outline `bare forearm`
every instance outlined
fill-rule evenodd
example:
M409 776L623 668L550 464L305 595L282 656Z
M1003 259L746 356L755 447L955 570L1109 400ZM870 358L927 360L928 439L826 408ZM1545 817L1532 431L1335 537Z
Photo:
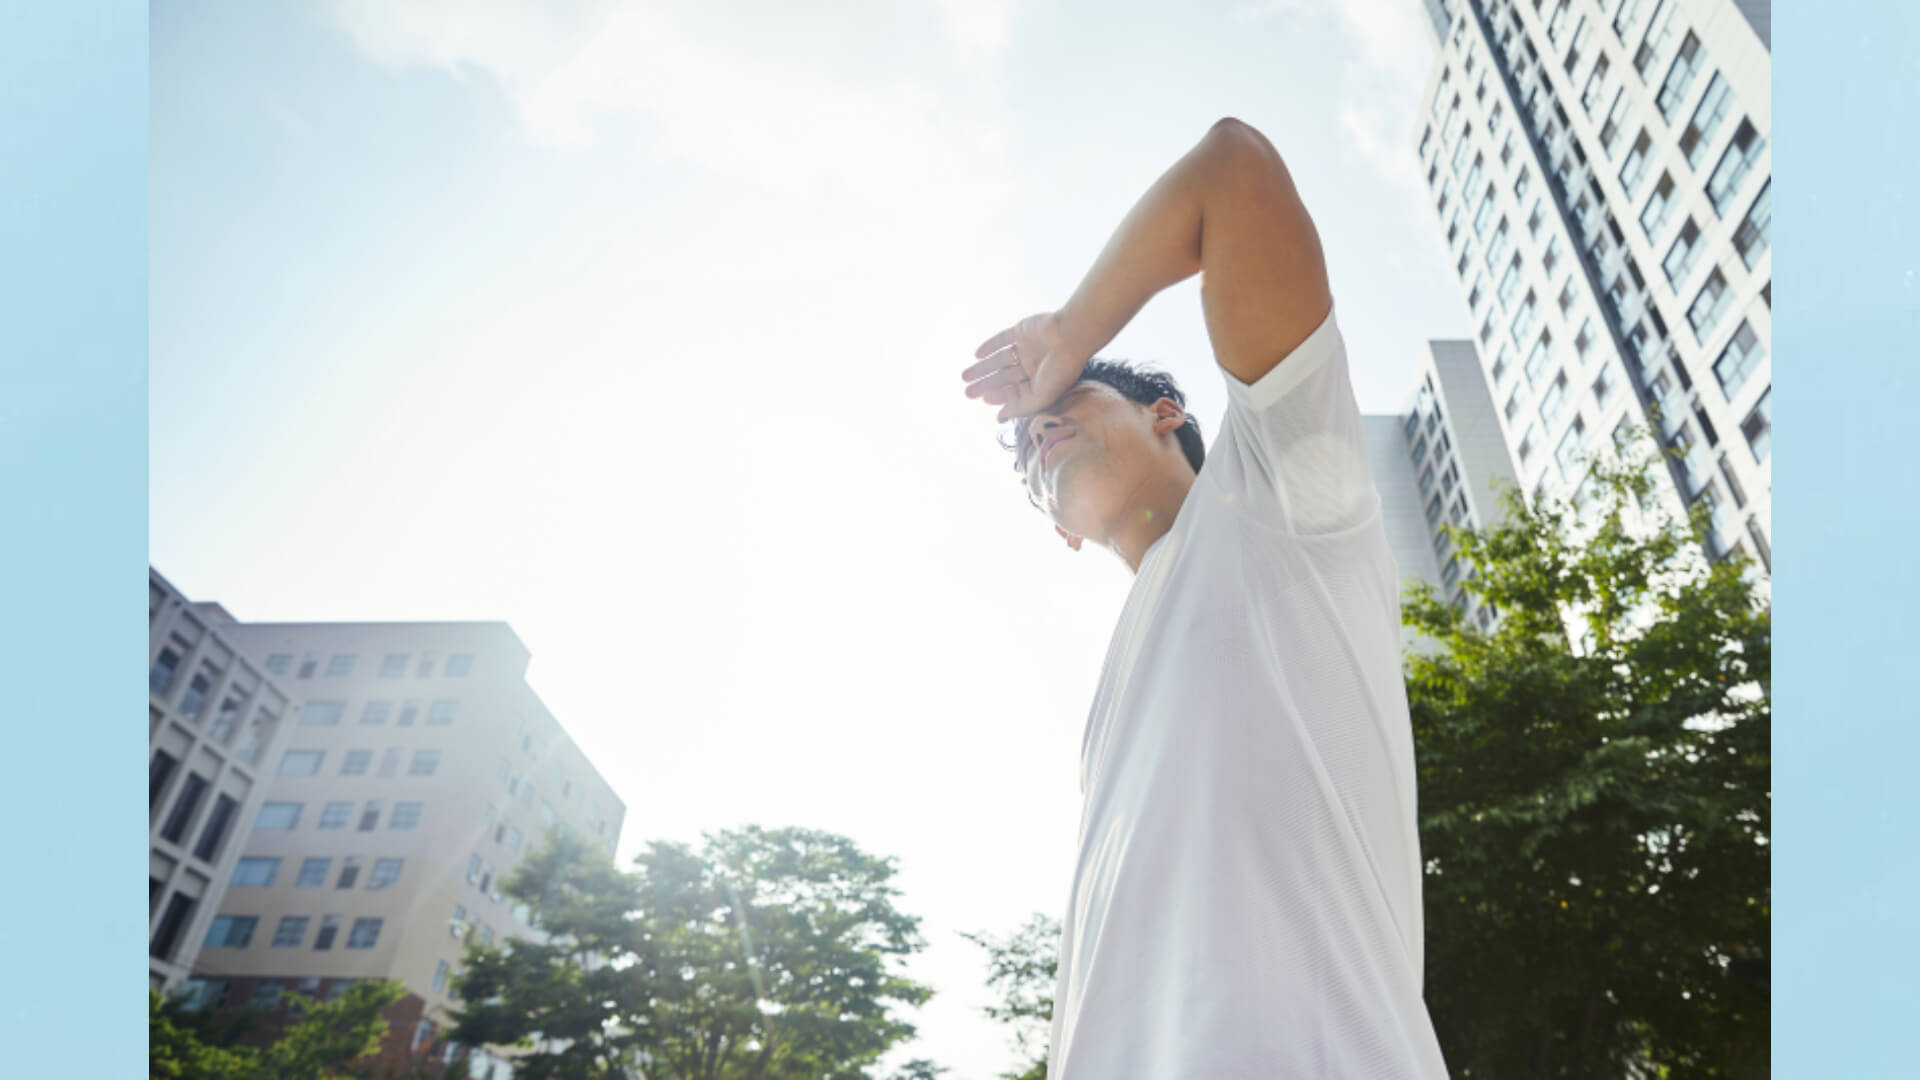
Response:
M1234 121L1221 121L1153 184L1128 213L1060 313L1076 346L1089 355L1105 347L1154 295L1202 270L1202 242L1206 211L1211 193L1220 187L1219 177L1246 148L1234 144L1252 132Z
M1128 213L1060 314L1063 332L1079 355L1087 358L1106 346L1155 294L1202 271L1207 275L1204 304L1217 359L1230 372L1247 381L1259 377L1319 322L1330 304L1318 238L1278 153L1259 132L1237 120L1221 120L1153 185Z

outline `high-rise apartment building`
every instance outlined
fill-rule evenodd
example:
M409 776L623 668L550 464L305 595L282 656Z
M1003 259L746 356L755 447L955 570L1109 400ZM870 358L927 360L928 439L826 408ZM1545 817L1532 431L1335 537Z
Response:
M1452 267L1467 304L1501 435L1529 497L1578 495L1587 475L1579 459L1640 427L1653 432L1671 455L1669 506L1704 502L1711 513L1710 555L1719 559L1741 549L1770 571L1770 46L1766 4L1716 0L1448 0L1438 63L1426 96L1417 149Z
M149 791L150 837L149 900L150 986L165 993L176 989L191 970L245 841L247 827L260 807L266 785L262 770L274 760L292 707L287 694L224 633L219 617L195 609L163 576L149 568Z
M1481 528L1501 519L1503 488L1518 483L1476 350L1471 341L1430 341L1419 366L1406 410L1398 415L1362 417L1371 472L1380 495L1388 539L1403 578L1427 582L1486 629L1497 613L1469 597L1460 583L1472 570L1459 561L1446 527Z
M395 979L411 991L388 1016L399 1054L431 1044L468 936L485 944L510 936L537 937L525 912L503 894L504 881L551 827L566 826L614 852L625 806L525 681L529 651L505 623L222 623L217 631L298 701L286 734L262 765L267 793L238 829L238 856L205 936L189 985L208 1004L268 1006L287 990L332 997L361 978Z

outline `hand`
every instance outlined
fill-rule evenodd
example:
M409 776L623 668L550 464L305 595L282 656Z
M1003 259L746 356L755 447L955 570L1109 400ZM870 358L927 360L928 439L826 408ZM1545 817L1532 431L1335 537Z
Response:
M1079 378L1091 358L1075 350L1068 341L1058 312L1032 315L989 339L975 351L978 362L963 371L967 397L982 399L986 404L1002 406L996 419L1002 421L1029 416L1059 399Z

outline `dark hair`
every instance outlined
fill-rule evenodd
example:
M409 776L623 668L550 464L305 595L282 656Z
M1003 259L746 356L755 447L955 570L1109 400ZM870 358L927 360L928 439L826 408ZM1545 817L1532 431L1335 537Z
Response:
M1126 361L1095 358L1088 363L1077 382L1093 382L1108 385L1130 401L1147 407L1163 397L1171 400L1185 409L1187 399L1171 375L1142 365L1136 365ZM1184 456L1197 475L1204 463L1205 447L1197 420L1190 413L1175 433ZM1022 425L1017 423L1001 437L1002 446L1016 453L1016 470Z

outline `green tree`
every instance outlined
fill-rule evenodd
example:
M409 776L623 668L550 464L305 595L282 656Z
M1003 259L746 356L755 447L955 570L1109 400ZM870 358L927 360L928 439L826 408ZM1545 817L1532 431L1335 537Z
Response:
M1684 524L1652 509L1650 459L1643 449L1622 462L1595 462L1587 503L1527 507L1516 491L1506 492L1506 518L1484 531L1455 531L1454 541L1472 572L1464 587L1502 615L1486 633L1426 587L1409 589L1404 618L1434 645L1407 656L1407 684L1416 744L1425 885L1426 998L1454 1074L1481 1077L1618 1077L1634 1067L1674 1078L1764 1075L1771 1013L1764 971L1770 907L1770 608L1757 597L1742 559L1710 564L1702 555L1704 509Z
M579 838L560 832L514 874L506 891L529 905L548 942L510 940L499 948L469 947L452 1038L463 1044L519 1045L530 1049L518 1065L529 1080L596 1080L643 1068L649 1080L867 1080L881 1055L914 1033L896 1010L925 1002L931 991L897 972L904 959L923 947L916 918L897 911L893 861L864 854L846 838L812 830L749 828L710 835L701 849L656 841L627 873Z
M1009 1027L1022 1064L1002 1075L1007 1080L1045 1080L1056 982L1061 925L1058 920L1037 912L1012 934L1003 937L965 933L961 936L985 949L988 956L987 986L998 996L998 1002L985 1008L987 1016Z
M240 1043L258 1029L241 1015L220 1026L210 1015L186 1009L178 998L169 1000L150 990L150 1080L331 1080L363 1074L354 1064L376 1051L389 1028L381 1012L405 993L401 984L377 980L359 981L337 1000L319 1004L301 995L289 993L281 999L297 1018L263 1046Z

